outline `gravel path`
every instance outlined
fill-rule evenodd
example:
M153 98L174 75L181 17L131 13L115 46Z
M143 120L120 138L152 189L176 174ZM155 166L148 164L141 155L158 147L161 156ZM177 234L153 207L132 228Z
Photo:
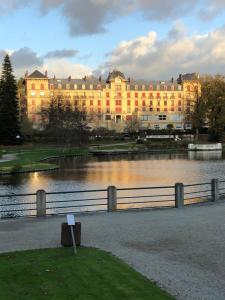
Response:
M170 209L146 211L109 213L77 216L77 220L82 221L82 244L88 246L94 246L113 253L168 291L178 299L187 300L225 300L225 203L220 203L188 207L181 209ZM0 252L36 248L54 247L59 246L60 236L60 222L65 221L65 217L47 217L49 218L5 220L0 220Z

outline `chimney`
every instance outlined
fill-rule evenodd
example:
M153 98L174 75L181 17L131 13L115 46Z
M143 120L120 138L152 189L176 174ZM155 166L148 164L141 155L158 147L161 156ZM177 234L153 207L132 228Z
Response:
M68 79L68 81L71 81L71 76L69 76Z

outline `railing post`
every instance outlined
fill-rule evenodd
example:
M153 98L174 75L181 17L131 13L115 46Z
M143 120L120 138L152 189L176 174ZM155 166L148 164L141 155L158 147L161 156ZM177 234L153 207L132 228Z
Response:
M107 204L108 212L113 212L117 210L117 188L114 186L109 186L107 189L107 196L108 202Z
M175 207L178 208L183 208L184 206L184 184L182 183L176 183L175 186Z
M212 179L211 182L211 196L212 202L214 202L218 201L219 197L219 180L217 179Z
M46 215L46 194L45 190L38 190L36 193L36 213L37 217L47 216Z

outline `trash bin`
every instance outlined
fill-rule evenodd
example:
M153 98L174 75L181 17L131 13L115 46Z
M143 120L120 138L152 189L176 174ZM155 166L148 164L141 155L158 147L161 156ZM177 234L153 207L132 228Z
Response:
M66 223L62 223L61 226L61 245L64 246L73 246L73 242L72 239L70 226ZM76 222L75 225L72 226L73 228L75 239L76 245L79 246L80 246L81 242L81 224L80 222Z

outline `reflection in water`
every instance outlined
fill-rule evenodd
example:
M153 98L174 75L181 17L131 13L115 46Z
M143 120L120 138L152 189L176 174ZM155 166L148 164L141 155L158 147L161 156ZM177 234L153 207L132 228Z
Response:
M214 152L193 152L177 154L153 154L120 156L114 157L110 156L98 157L89 157L71 158L51 160L60 165L60 169L55 171L47 172L38 172L34 173L0 177L0 194L25 193L35 193L38 189L43 189L47 191L59 191L97 189L105 188L110 185L114 185L118 187L133 187L174 185L177 181L187 184L203 182L209 182L212 178L225 179L225 161L221 152L216 151ZM35 201L32 197L16 198L6 199L0 198L1 203L16 202L19 198L20 203ZM68 194L65 199L76 200L82 198L81 194L76 196ZM61 196L48 196L49 201L61 200L66 197ZM105 198L106 194L98 194L97 197L101 197ZM89 194L90 198L96 198L96 196ZM133 196L137 195L133 192L129 193ZM165 200L175 199L167 197ZM121 191L119 195L123 196ZM173 189L169 193L173 193Z
M222 158L222 151L189 151L188 154L188 158L191 160L221 160Z

